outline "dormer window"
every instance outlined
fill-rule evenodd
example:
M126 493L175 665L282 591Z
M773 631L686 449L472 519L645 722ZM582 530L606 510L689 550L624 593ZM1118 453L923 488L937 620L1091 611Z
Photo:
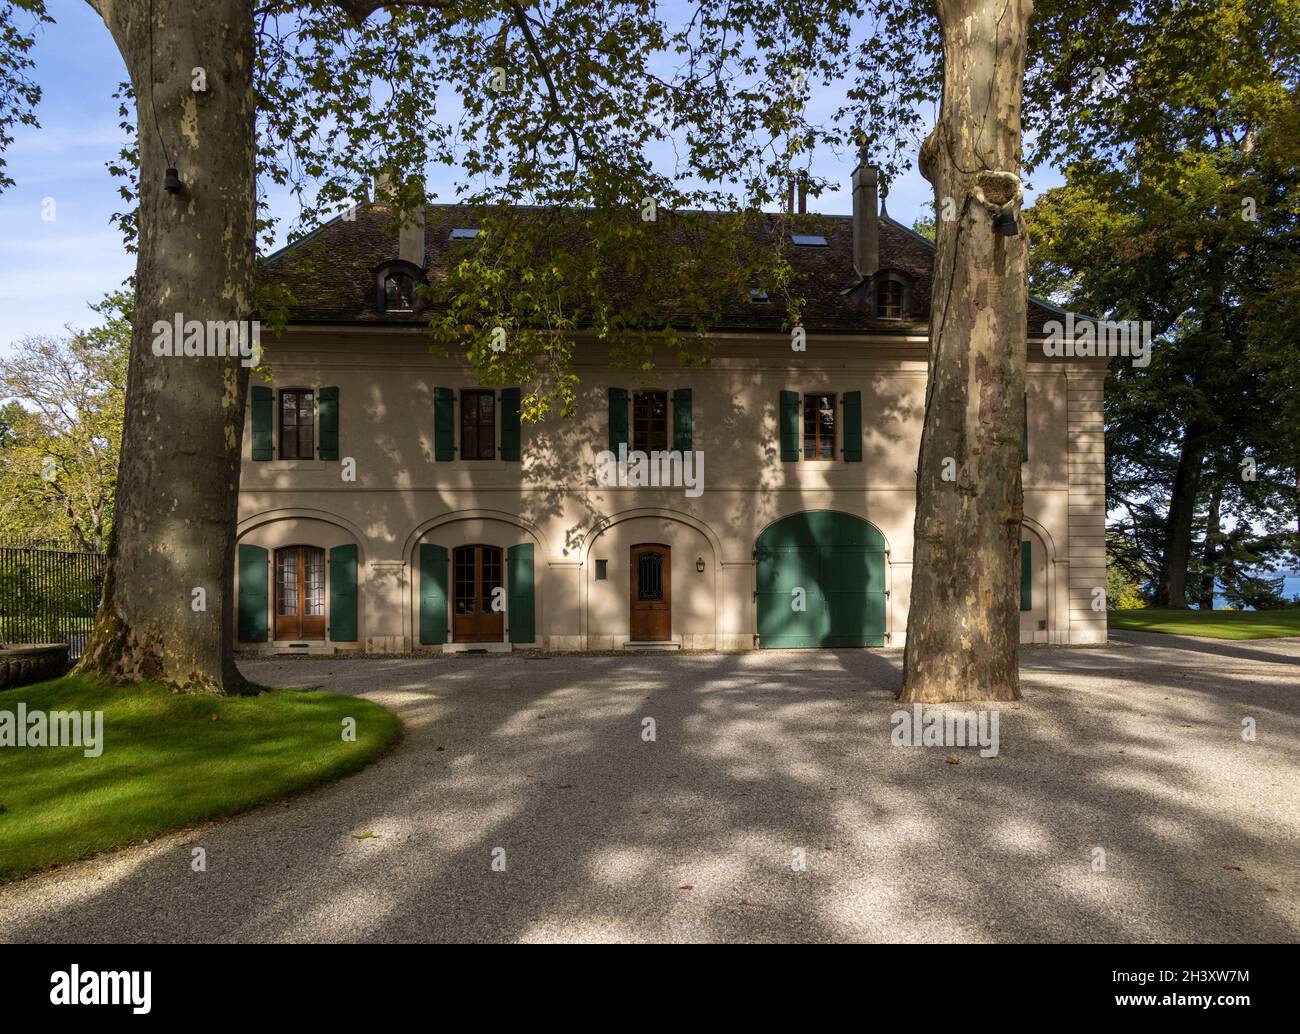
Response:
M873 314L876 318L884 320L903 320L908 318L910 306L910 291L908 282L903 276L893 273L878 274L872 293Z
M899 282L892 280L886 280L877 287L877 311L879 318L888 319L901 319L903 315L903 287Z
M397 272L386 275L384 282L385 311L412 311L414 304L414 279L408 274Z
M420 304L418 289L424 278L420 269L412 263L404 261L385 263L376 272L376 308L382 312L402 314L418 311Z

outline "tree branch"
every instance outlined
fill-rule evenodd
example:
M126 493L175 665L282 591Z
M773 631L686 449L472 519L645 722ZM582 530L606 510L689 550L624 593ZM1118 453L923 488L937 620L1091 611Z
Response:
M358 26L362 25L371 14L381 9L399 7L413 7L440 10L446 6L446 0L334 0L334 4L350 16Z

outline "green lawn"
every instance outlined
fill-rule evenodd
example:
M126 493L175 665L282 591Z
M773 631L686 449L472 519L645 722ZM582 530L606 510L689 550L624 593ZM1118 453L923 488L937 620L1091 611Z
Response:
M1108 616L1109 628L1118 629L1179 634L1219 639L1242 640L1295 636L1300 636L1300 606L1281 610L1259 611L1191 611L1160 608L1150 608L1109 611Z
M102 755L88 758L81 747L0 746L0 881L240 811L361 769L400 736L399 720L389 710L363 699L316 691L271 690L253 698L176 694L155 685L107 686L72 677L0 692L0 712L16 713L20 701L28 711L103 710ZM342 740L343 718L355 718L356 742Z

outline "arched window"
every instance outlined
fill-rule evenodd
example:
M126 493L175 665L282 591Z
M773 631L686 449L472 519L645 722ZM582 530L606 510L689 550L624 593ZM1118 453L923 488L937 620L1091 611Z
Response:
M903 320L908 317L910 297L909 287L905 278L899 274L887 273L879 276L874 286L872 298L874 316L879 319L894 320Z
M414 279L410 275L400 272L388 273L384 280L384 307L386 311L411 311L414 306L415 291Z
M422 273L416 266L407 262L395 262L386 264L378 270L376 307L379 311L394 313L407 313L416 311L419 306L417 291L418 287L423 281Z
M884 319L902 319L904 311L904 294L903 285L895 280L885 280L877 286L877 317Z

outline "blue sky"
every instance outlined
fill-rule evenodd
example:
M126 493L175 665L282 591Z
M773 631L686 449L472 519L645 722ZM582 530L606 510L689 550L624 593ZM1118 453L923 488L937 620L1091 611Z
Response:
M106 170L124 142L113 93L127 74L106 27L83 0L51 0L49 7L56 24L43 28L34 49L35 75L44 92L37 114L41 128L17 127L7 160L16 185L0 195L0 356L6 354L14 341L28 334L60 334L66 324L83 327L94 319L86 305L118 287L133 269L133 257L123 250L120 233L110 220L121 204L116 181ZM890 187L889 214L909 225L933 197L930 187L914 169ZM854 159L827 153L814 162L814 171L844 186L836 193L817 199L816 210L843 213L851 209L847 187ZM813 92L811 116L834 109L842 100L831 87L817 87ZM1051 172L1036 177L1038 187L1052 186L1060 179ZM289 212L284 198L271 197L273 212ZM54 219L42 218L52 200Z

